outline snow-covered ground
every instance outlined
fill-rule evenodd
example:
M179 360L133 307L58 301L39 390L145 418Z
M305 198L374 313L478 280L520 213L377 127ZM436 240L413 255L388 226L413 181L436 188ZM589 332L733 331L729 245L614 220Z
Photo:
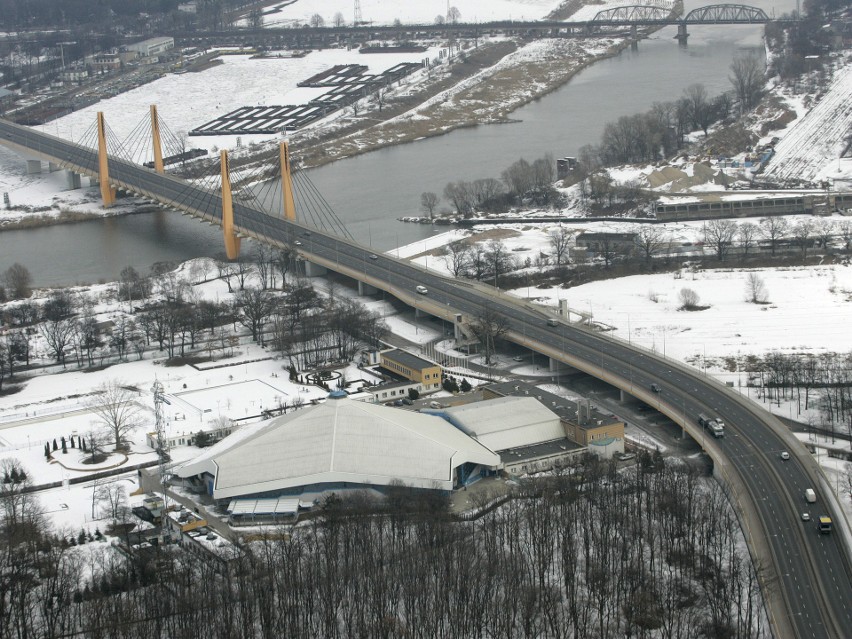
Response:
M774 181L794 180L809 181L820 179L833 179L841 188L840 180L844 183L843 189L852 188L852 158L839 158L848 143L848 138L852 125L852 64L848 63L835 74L834 81L826 94L804 117L797 119L785 133L775 148L776 153L768 164L764 174L765 178Z

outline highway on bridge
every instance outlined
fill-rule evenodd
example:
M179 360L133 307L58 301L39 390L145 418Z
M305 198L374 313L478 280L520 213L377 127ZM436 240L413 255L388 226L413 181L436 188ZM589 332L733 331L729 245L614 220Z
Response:
M664 412L700 441L714 460L715 472L738 510L752 555L758 568L771 622L776 637L849 638L852 627L852 580L847 526L825 479L812 457L779 421L757 405L692 368L587 329L563 323L549 327L546 312L482 284L441 276L387 255L372 256L371 249L319 230L283 220L234 202L236 229L240 234L277 246L301 244L298 248L306 259L379 288L422 310L452 320L457 312L471 318L481 315L486 306L508 318L510 325L509 339L607 381ZM215 224L221 222L220 196L167 175L110 157L110 180L118 186ZM79 172L97 176L96 151L0 119L0 143L31 157L38 157ZM695 420L699 412L715 413L727 423L727 437L717 440L702 431ZM836 523L835 533L820 536L814 524L800 521L800 513L808 510L813 515L829 513ZM809 507L802 496L806 488L816 489L818 502ZM789 462L779 459L782 449L792 452ZM419 284L429 289L425 296L414 292ZM659 383L663 392L652 393L650 384Z

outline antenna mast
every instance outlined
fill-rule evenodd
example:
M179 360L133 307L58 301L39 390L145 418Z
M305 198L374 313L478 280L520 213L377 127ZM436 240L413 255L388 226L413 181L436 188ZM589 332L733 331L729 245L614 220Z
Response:
M155 422L157 438L157 450L159 461L159 478L163 493L163 504L161 518L161 537L163 541L170 540L171 535L169 529L167 519L167 501L168 499L166 487L166 464L168 457L168 447L167 438L165 432L165 422L162 412L162 403L170 405L170 401L163 396L163 385L156 379L151 390L154 396Z
M354 0L354 19L353 26L357 26L363 22L362 14L361 9L360 0Z

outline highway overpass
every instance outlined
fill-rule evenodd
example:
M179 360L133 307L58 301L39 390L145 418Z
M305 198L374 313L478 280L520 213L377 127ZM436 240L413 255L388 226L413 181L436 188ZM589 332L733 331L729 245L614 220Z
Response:
M737 509L760 577L775 637L848 638L852 624L852 577L847 526L829 485L811 456L776 418L733 391L687 366L598 333L565 323L549 326L547 312L481 284L436 275L408 262L385 255L372 259L370 248L234 202L235 230L242 236L278 246L300 244L299 251L311 263L332 269L388 293L428 313L453 321L457 313L474 318L488 307L508 318L511 328L507 338L597 377L650 404L673 419L702 444L713 459L716 474ZM222 224L221 198L217 194L117 158L110 158L109 169L112 184L213 224ZM76 172L98 177L96 151L0 119L0 144ZM820 535L814 526L800 521L806 487L817 490L817 511L831 514L838 525L835 534ZM713 412L727 423L727 437L718 440L707 438L695 421L699 412ZM791 461L780 461L781 450L791 451ZM419 284L429 289L425 296L414 292ZM650 391L652 382L662 386L661 394Z

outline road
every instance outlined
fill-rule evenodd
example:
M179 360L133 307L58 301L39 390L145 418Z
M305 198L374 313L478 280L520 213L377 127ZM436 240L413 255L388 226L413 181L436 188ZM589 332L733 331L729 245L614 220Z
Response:
M315 229L273 217L245 205L235 204L236 227L239 233L279 247L300 242L299 250L304 258L385 291L422 310L450 320L458 313L473 319L488 307L507 318L511 326L506 338L589 373L649 403L681 425L702 444L715 463L715 473L738 509L752 556L758 566L771 623L776 637L843 638L852 626L852 575L846 526L827 483L809 453L772 415L694 369L612 338L572 325L547 326L545 312L482 284L444 277L388 255L372 256L371 249ZM214 224L221 222L221 201L218 195L133 164L110 158L110 178L116 185ZM97 157L94 150L0 120L0 143L90 175L96 175ZM800 521L806 487L815 489L819 499L811 514L831 514L839 529L831 535L819 535L814 525ZM711 439L696 424L698 412L715 413L727 423L727 437ZM781 450L790 450L792 459L785 462L780 459ZM662 393L651 393L650 383L660 384ZM414 292L419 284L429 289L425 295Z

